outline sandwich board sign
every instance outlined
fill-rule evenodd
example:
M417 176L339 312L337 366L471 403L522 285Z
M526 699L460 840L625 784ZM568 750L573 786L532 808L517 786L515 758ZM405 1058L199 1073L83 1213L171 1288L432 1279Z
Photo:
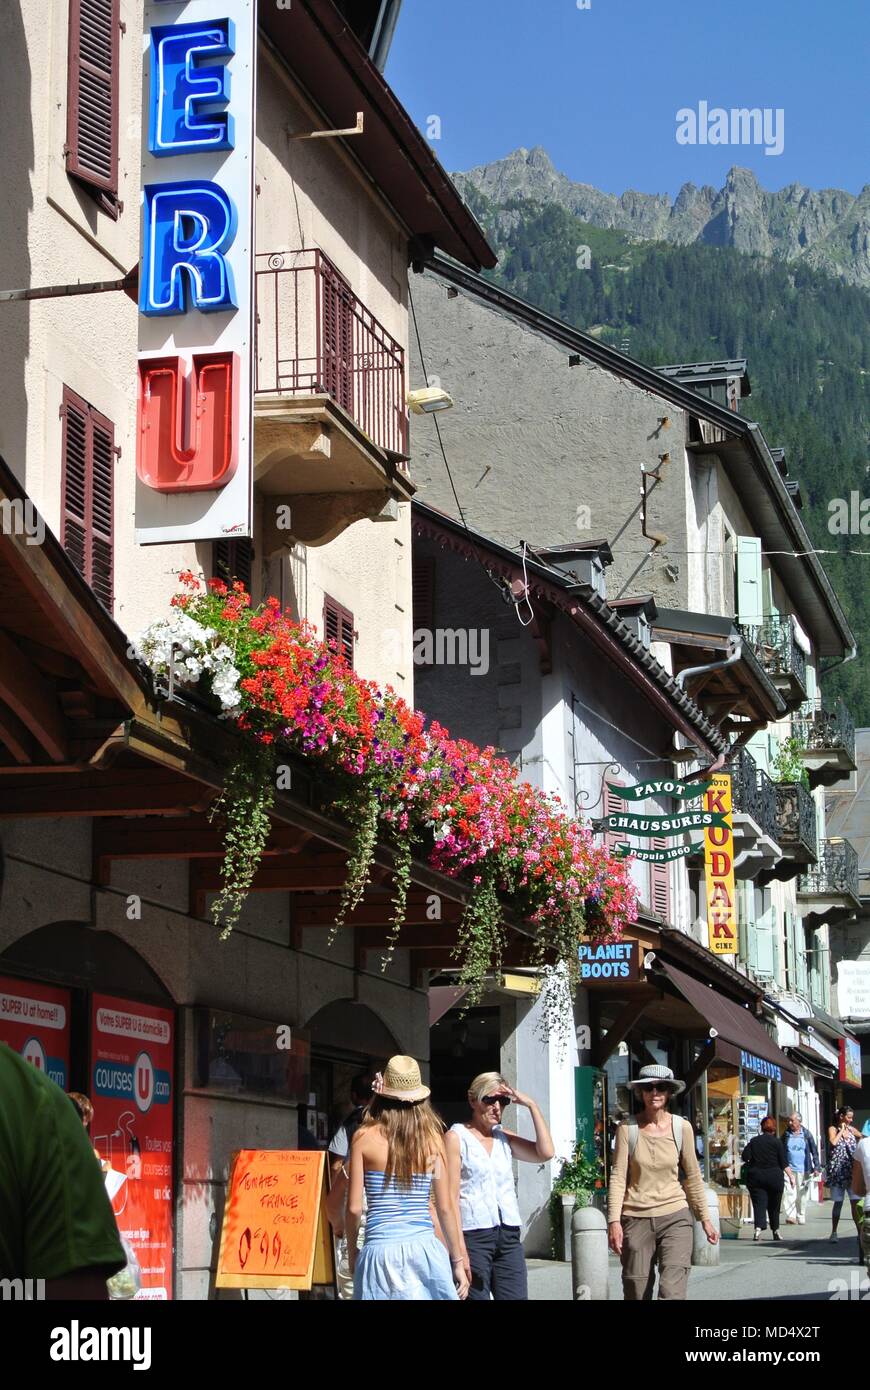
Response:
M318 1150L254 1150L239 1150L233 1155L227 1193L215 1287L310 1290L314 1284L331 1284L334 1280L334 1263L331 1230L326 1215L326 1153Z

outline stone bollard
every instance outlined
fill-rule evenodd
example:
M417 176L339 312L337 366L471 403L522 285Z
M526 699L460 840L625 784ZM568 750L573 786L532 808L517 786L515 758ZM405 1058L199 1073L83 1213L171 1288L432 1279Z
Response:
M574 1301L605 1301L609 1299L607 1227L606 1218L602 1212L593 1207L585 1207L574 1212L571 1225L572 1289Z
M693 1266L713 1267L720 1265L720 1246L709 1244L700 1222L695 1219L694 1226L694 1231L692 1261ZM711 1188L707 1186L706 1191L709 1214L709 1220L716 1230L721 1233L718 1194Z

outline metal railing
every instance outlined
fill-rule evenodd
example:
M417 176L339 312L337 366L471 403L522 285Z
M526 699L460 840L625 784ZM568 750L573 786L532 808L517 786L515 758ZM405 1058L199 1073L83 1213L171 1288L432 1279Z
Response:
M794 732L808 751L844 750L854 764L855 758L855 727L851 714L841 697L831 702L824 699L805 703L793 720Z
M776 817L777 830L776 839L783 849L805 851L814 861L817 857L817 827L815 805L809 792L799 783L774 783L777 810Z
M327 395L343 408L377 447L397 453L406 453L408 435L404 350L353 292L330 260L318 249L262 254L256 256L256 299L257 313L256 392L295 395Z
M790 678L798 683L805 696L807 690L806 657L796 641L791 623L778 618L771 618L758 625L737 624L739 630L752 647L767 675L773 679Z
M777 806L774 785L764 771L758 767L754 759L747 749L739 748L723 769L731 774L732 782L732 797L735 810L751 817L770 838L776 839L777 827Z
M859 865L857 852L849 840L841 837L821 841L818 862L798 878L797 892L805 895L846 896L859 902Z

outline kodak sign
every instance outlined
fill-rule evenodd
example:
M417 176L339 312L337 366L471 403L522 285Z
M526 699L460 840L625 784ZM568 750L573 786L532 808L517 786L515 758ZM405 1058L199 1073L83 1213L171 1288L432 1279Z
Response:
M732 795L731 776L724 773L717 773L704 795L705 811L715 814L714 822L707 827L704 836L709 950L715 954L731 955L737 952L738 932L735 893L733 832L731 827Z

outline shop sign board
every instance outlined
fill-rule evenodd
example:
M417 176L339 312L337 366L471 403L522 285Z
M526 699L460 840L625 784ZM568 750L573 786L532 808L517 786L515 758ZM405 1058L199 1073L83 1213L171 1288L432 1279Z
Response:
M674 846L659 850L652 850L639 847L634 847L627 843L619 844L614 847L614 853L621 857L631 856L640 861L656 863L670 863L702 852L704 846L700 841L682 845Z
M251 535L252 371L254 296L254 145L257 0L146 0L144 11L143 222L140 270L138 392L135 522L137 544L162 543Z
M326 1154L318 1150L240 1150L233 1155L219 1253L215 1287L311 1289L313 1284L331 1283L334 1278L332 1241L325 1208L326 1186Z
M70 1051L70 993L66 990L33 982L0 976L0 1039L46 1075L64 1090L68 1090Z
M705 874L707 898L708 943L712 953L725 955L736 955L738 938L734 870L733 832L731 827L732 787L730 774L717 773L704 797L705 811L716 819L705 829Z
M606 943L581 943L578 948L581 980L585 982L592 980L607 980L636 981L640 979L639 962L639 944L636 940Z
M860 1042L853 1037L839 1038L839 1080L844 1084L858 1088L862 1088L862 1062Z
M174 1016L171 1011L120 998L95 994L92 998L90 1095L95 1111L90 1133L94 1146L114 1171L127 1178L112 1201L120 1232L132 1245L142 1269L141 1299L168 1299L172 1297L172 1270L174 1047Z
M870 959L866 960L840 960L837 965L837 998L839 1018L857 1020L870 1019Z
M620 831L638 836L655 837L679 834L692 830L717 828L730 831L730 825L720 813L708 809L703 811L676 813L669 815L638 815L621 812L612 813L605 817L606 829L610 832ZM713 793L707 793L708 798Z
M622 786L607 784L609 791L617 798L624 801L638 801L645 800L649 797L667 795L679 800L693 800L712 787L712 782L700 782L682 781L675 779L654 779L649 781L629 786Z
M766 1059L761 1058L745 1050L741 1049L740 1057L741 1061L741 1067L747 1072L759 1077L764 1077L778 1082L782 1081L782 1071L779 1065Z

